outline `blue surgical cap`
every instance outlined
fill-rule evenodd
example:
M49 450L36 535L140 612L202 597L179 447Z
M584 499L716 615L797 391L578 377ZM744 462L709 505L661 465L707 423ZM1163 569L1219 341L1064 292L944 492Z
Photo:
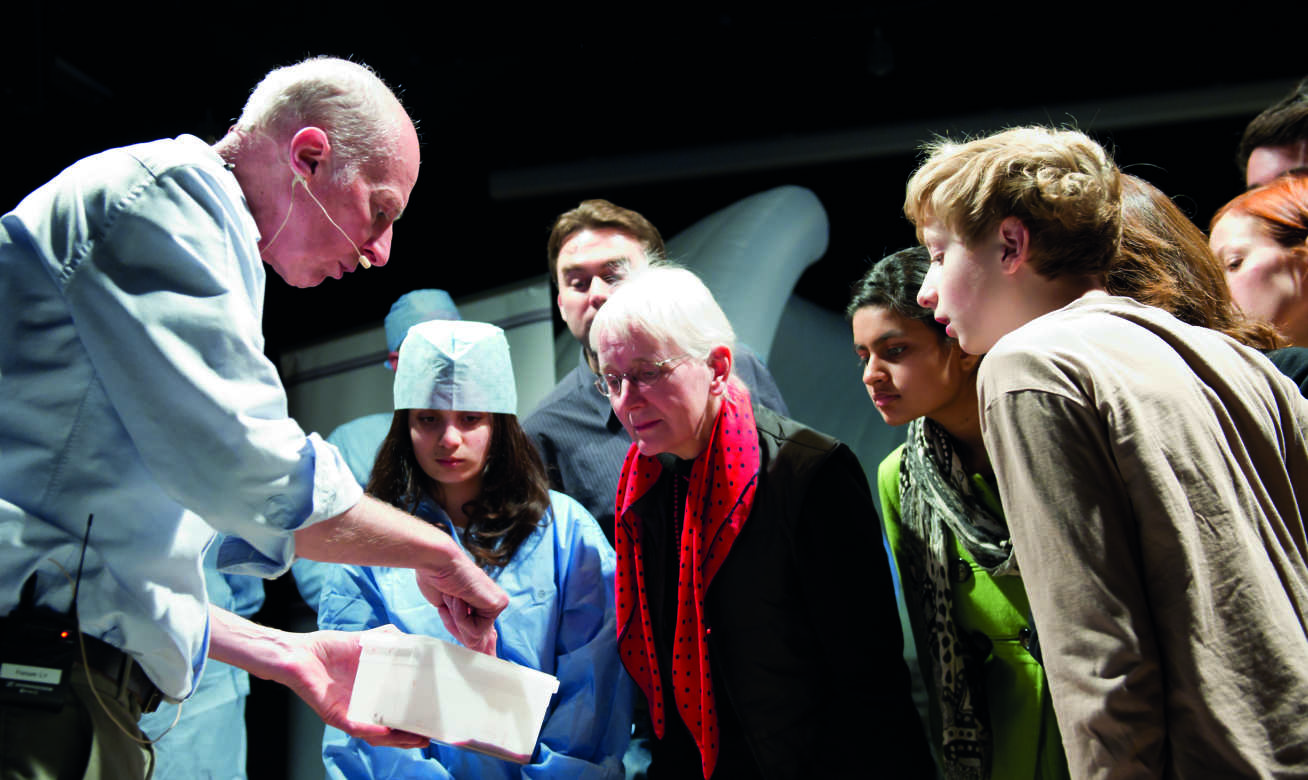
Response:
M394 404L396 409L427 409L493 412L516 414L516 391L508 343L501 328L487 323L468 321L427 321L413 326L401 346L394 386Z
M398 351L408 331L413 325L430 320L461 320L460 314L447 291L436 289L420 289L404 294L393 304L384 320L388 351L394 352Z

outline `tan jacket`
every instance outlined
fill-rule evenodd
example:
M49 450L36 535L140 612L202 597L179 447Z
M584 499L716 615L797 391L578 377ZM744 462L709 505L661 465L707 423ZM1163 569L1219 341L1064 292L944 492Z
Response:
M1039 631L1058 718L1073 777L1276 778L1308 776L1308 550L1303 519L1308 506L1308 401L1261 355L1209 330L1184 325L1163 312L1122 299L1092 294L1001 338L981 366L979 388L984 433Z

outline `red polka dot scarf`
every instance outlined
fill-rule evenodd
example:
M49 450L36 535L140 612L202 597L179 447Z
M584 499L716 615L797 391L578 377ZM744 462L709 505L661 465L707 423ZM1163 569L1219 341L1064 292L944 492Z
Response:
M705 451L694 461L687 491L681 537L674 647L691 649L673 653L674 698L681 717L699 748L705 777L712 775L718 752L717 720L708 653L705 593L750 514L760 467L757 431L747 390L729 386ZM617 536L617 617L619 650L623 663L648 700L656 737L664 736L664 699L644 585L640 519L632 505L657 483L662 468L657 459L640 455L634 443L626 456L616 498Z

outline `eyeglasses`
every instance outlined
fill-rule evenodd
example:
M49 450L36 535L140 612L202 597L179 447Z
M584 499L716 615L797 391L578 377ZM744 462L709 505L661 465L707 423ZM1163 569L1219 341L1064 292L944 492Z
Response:
M679 356L667 358L653 363L646 364L634 371L619 373L606 373L593 383L600 394L606 397L621 395L624 380L628 381L637 389L643 392L647 390L670 373L676 367L664 368L670 363L690 357L684 354Z

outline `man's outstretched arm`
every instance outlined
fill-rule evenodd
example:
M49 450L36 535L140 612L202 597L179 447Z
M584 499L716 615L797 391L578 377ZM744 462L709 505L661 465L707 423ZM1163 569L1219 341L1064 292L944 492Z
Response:
M359 661L361 632L318 631L307 633L291 633L259 625L226 610L210 605L211 619L209 657L241 668L258 677L286 685L310 706L326 723L377 746L420 747L430 742L427 738L378 725L354 722L347 718L350 697Z
M494 619L508 605L508 596L442 530L365 494L360 501L340 515L295 531L296 553L300 557L323 561L415 569L420 590L437 607L448 630L470 649L493 653L495 645Z

